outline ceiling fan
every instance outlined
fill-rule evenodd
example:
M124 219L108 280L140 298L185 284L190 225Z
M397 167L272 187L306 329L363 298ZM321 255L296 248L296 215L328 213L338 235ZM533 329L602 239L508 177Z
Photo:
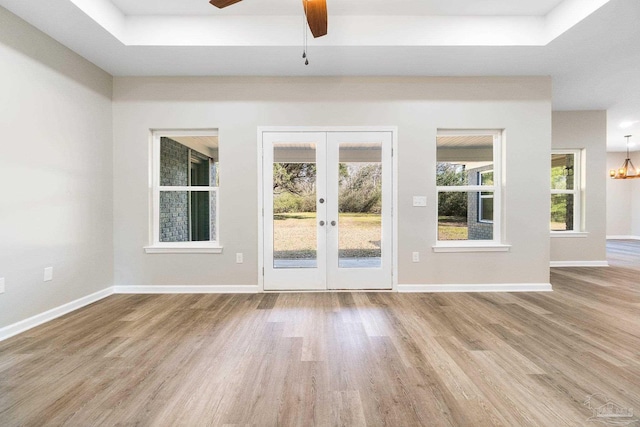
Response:
M302 0L303 5L308 25L315 39L327 34L327 15L326 0ZM211 4L221 9L234 4L242 0L210 0L210 4Z

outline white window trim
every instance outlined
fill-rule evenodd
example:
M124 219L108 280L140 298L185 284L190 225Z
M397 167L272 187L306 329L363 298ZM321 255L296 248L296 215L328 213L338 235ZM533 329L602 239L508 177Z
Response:
M439 192L450 192L489 191L493 192L494 202L493 240L466 240L444 241L438 240L438 233L436 225L436 244L432 246L433 252L464 252L509 251L511 246L503 243L502 219L504 210L502 202L502 195L505 186L504 179L504 160L502 155L504 140L504 130L476 130L438 129L437 136L453 136L486 135L493 136L493 162L494 186L469 185L465 186L436 186L435 197L437 202ZM438 218L438 203L435 202L435 217Z
M574 190L550 189L550 194L570 194L574 195L574 230L550 230L551 237L587 237L588 233L584 229L584 219L582 216L583 209L582 209L584 186L583 164L584 160L584 154L582 149L561 149L557 150L552 150L550 154L570 154L574 155Z
M585 238L589 236L589 232L573 231L564 231L558 230L560 231L551 231L551 237L554 238Z
M506 252L510 251L511 245L505 244L492 243L492 241L439 241L437 245L432 246L433 252L440 253L478 252Z
M151 254L166 253L222 253L223 248L220 244L219 214L216 217L216 241L172 242L159 242L159 234L160 223L159 219L160 191L202 191L216 194L215 200L217 204L216 212L219 212L219 187L207 186L160 186L160 141L162 137L191 136L218 136L218 129L182 130L169 129L169 130L156 129L151 131L150 150L150 172L149 176L150 206L149 228L150 244L144 247L145 253Z

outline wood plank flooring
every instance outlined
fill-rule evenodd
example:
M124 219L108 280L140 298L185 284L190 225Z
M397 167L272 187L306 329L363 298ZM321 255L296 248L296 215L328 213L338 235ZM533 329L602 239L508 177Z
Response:
M583 404L588 396L597 393L640 413L640 242L610 242L610 268L565 268L552 270L553 293L402 294L384 293L305 293L238 295L116 295L0 343L0 426L70 425L211 426L259 425L264 426L572 426L596 425L587 421L593 412Z

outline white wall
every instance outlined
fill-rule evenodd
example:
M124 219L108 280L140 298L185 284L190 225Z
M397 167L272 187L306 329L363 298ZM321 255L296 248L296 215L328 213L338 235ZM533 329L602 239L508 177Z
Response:
M176 285L254 285L258 283L257 154L257 126L397 126L399 131L399 284L517 283L549 283L549 186L551 134L551 83L549 78L114 78L114 210L115 284L121 286ZM143 247L149 243L149 130L154 129L220 128L220 233L224 254L144 254ZM513 246L505 253L435 253L431 250L436 238L435 137L437 128L506 128L506 193L505 241ZM412 195L427 195L429 200L427 208L413 208ZM422 263L411 263L411 251L420 251ZM244 252L244 264L235 264L235 252Z
M633 236L640 239L640 179L634 179L632 186L632 217L631 232ZM640 153L636 152L635 158L639 157ZM637 162L640 162L638 159Z
M113 284L112 227L112 114L111 105L112 77L2 8L0 9L0 155L0 277L6 278L6 292L0 295L0 328L109 287ZM44 267L54 267L54 281L43 283Z
M612 237L635 237L640 238L640 179L633 179L621 180L607 179L607 236ZM607 154L607 171L619 168L623 163L626 157L626 152L611 152ZM640 162L635 158L640 158L640 152L634 152L630 154L633 161Z
M587 264L593 261L606 262L606 196L608 173L606 162L606 111L560 111L553 113L552 124L553 128L552 139L552 149L582 149L586 160L584 169L585 181L583 196L583 204L584 230L588 235L581 237L559 237L551 232L551 262L581 262Z

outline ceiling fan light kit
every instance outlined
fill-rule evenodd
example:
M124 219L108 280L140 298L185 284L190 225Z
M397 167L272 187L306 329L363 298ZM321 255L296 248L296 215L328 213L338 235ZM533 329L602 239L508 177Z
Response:
M629 149L629 139L632 135L626 135L627 141L626 145L627 151L626 159L621 167L617 169L611 169L609 172L611 178L616 179L625 179L640 178L640 169L636 169L632 162L630 158Z

